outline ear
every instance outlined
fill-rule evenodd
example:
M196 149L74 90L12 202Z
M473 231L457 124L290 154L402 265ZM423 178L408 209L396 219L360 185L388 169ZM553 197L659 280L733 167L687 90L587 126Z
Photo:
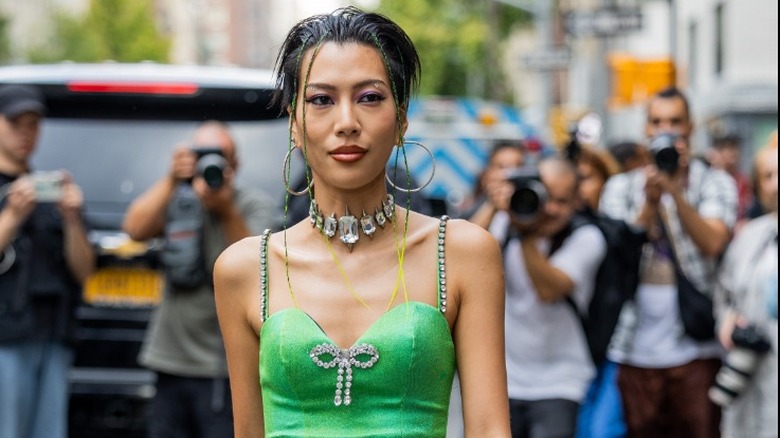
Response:
M400 126L399 139L404 138L405 136L406 131L407 133L409 123L407 115L407 108L408 107L404 106L401 109L401 121Z
M295 119L294 115L290 112L289 119L289 123L292 140L296 148L300 147L302 145L301 136L298 130L297 124L295 123ZM288 106L288 113L290 109Z

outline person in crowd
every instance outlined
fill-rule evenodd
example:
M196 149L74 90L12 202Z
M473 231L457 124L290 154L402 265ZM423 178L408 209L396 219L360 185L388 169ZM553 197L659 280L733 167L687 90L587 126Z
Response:
M140 364L156 372L156 392L150 408L150 437L188 436L193 437L233 437L232 411L224 348L218 324L211 275L214 263L221 251L234 242L272 226L278 221L276 209L270 197L265 193L245 190L235 185L235 176L239 163L237 148L227 124L217 121L206 121L197 127L190 142L179 145L173 152L168 172L130 204L124 219L123 228L133 240L143 241L155 237L165 237L166 247L162 259L168 280L162 301L154 313L139 355ZM205 162L211 163L211 168L204 167Z
M31 86L7 85L0 88L0 389L0 438L54 438L67 436L68 392L68 374L74 355L72 344L75 334L75 309L81 297L81 286L93 271L95 264L94 250L87 236L87 228L82 213L84 196L67 170L58 170L43 177L31 168L31 157L34 153L46 109L41 91Z
M616 438L625 436L625 424L622 413L622 405L616 379L617 373L617 364L608 360L602 364L598 364L595 376L582 403L579 414L576 434L577 438ZM578 209L580 215L588 220L594 220L599 213L599 204L604 185L614 175L621 172L621 167L609 150L581 144L577 155L576 164L579 177L579 197L581 205ZM627 147L636 143L624 143ZM634 149L634 153L639 154L639 149ZM637 157L626 157L629 161Z
M579 409L595 372L579 317L572 303L579 309L586 309L593 294L596 274L606 253L606 242L598 228L591 223L573 227L579 201L576 167L563 158L543 158L538 165L539 175L548 197L534 219L517 219L511 205L508 209L511 220L504 252L507 298L505 323L508 390L510 399L512 433L514 437L535 436L574 436Z
M592 214L598 212L598 206L603 188L609 178L613 175L619 173L620 167L616 161L609 152L604 149L582 145L576 163L577 169L579 176L579 197L582 202L581 210L589 212Z
M592 294L597 271L606 252L605 238L594 224L586 224L575 228L573 223L579 202L577 169L569 160L558 157L543 158L535 167L543 189L535 189L547 198L534 213L528 214L532 209L518 204L533 197L513 197L521 186L506 178L513 174L502 171L499 162L513 169L523 162L516 150L506 149L498 153L506 154L501 161L496 153L485 175L491 178L486 194L493 216L487 223L474 216L476 222L490 230L502 245L506 280L506 304L505 323L507 374L512 433L513 437L536 436L574 436L579 408L595 372L579 317L569 300L580 308L586 308Z
M754 191L750 177L741 170L742 139L736 134L732 133L725 133L714 138L712 145L707 158L711 165L716 168L725 170L734 178L737 185L738 195L738 212L737 214L738 222L735 228L735 235L748 218L748 208L752 204Z
M711 296L715 274L715 263L728 244L736 219L737 197L735 182L727 173L691 158L689 141L693 126L687 99L679 89L671 88L658 92L648 101L645 134L650 139L671 139L672 148L666 147L664 156L654 153L652 163L633 171L613 176L607 183L601 196L600 209L606 215L633 223L645 230L649 241L645 244L640 270L640 282L635 299L624 306L609 354L610 359L620 364L618 380L630 437L674 436L697 437L719 437L720 410L706 395L720 366L721 348L715 339L696 340L686 332L678 302L679 278L676 274L675 259L679 259L681 271L699 293ZM668 159L671 152L677 152L674 160Z
M512 189L511 185L506 184L506 172L522 168L525 164L525 151L522 143L513 141L501 141L494 144L489 154L486 165L477 178L470 205L462 215L470 221L488 230L496 215L500 218L495 220L500 223L499 227L507 227L509 219L506 212L508 205L495 205L494 201L508 201Z
M620 167L620 172L628 172L644 166L649 163L649 159L646 147L637 142L625 140L613 143L607 148L608 150Z
M300 150L293 155L304 159L310 182L304 195L310 197L311 217L277 232L241 240L222 253L214 270L218 312L227 350L237 437L262 436L386 436L445 437L453 376L457 368L461 382L466 434L473 436L509 437L504 356L503 315L503 278L498 244L486 231L464 220L426 217L395 202L392 192L416 189L405 184L386 190L386 166L410 144L404 141L410 97L418 82L420 67L417 52L404 30L384 16L349 7L302 20L292 28L281 48L277 63L278 83L276 101L289 112L291 146Z
M730 245L720 266L717 299L719 339L728 352L725 361L728 365L737 367L744 375L730 373L728 368L724 368L716 379L716 387L711 390L711 397L725 406L722 430L724 435L732 438L765 437L776 436L778 429L777 415L778 403L777 335L778 261L778 152L776 144L760 149L755 157L754 172L758 198L767 214L748 222ZM728 374L737 378L728 380Z
M751 184L753 188L753 199L747 209L746 216L746 220L754 219L765 214L764 209L756 192L757 192L759 184L755 170L752 176ZM774 130L769 136L766 146L768 149L777 148L778 140L778 131Z

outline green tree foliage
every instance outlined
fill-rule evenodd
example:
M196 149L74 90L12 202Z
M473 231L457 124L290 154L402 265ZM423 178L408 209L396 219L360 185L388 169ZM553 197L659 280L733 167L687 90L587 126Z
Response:
M123 62L136 62L146 60L164 62L168 60L170 40L160 35L156 28L152 0L93 0L89 10L84 17L76 17L64 12L57 12L52 16L53 30L50 41L45 46L30 50L29 57L32 62L48 62L66 60L81 62L112 60Z
M0 15L0 64L5 64L9 62L11 58L10 38L8 34L9 30L9 21L7 17L1 14Z
M501 52L501 43L515 27L528 24L531 17L523 11L487 0L382 0L377 10L396 21L412 38L421 56L423 70L420 95L472 95L509 101L512 99L498 59ZM495 22L489 22L485 17L490 17L489 10L492 6L496 8Z

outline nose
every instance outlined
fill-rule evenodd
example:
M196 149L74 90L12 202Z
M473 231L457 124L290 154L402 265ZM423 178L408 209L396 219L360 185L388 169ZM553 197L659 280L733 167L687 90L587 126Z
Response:
M338 113L338 119L335 127L338 135L343 135L348 136L356 134L360 132L360 126L354 107L350 104L344 104L340 106Z

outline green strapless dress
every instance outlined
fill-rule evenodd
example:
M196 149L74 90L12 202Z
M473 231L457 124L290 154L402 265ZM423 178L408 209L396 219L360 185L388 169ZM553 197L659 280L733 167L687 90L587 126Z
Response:
M287 308L267 316L267 287L263 287L262 312L265 321L260 334L260 356L259 369L266 437L445 437L451 388L456 365L454 346L448 324L442 313L446 308L446 283L443 246L446 216L439 227L439 275L438 308L419 302L400 304L385 313L349 348L340 349L308 314L298 308ZM262 284L266 286L267 267L263 252L262 263Z

